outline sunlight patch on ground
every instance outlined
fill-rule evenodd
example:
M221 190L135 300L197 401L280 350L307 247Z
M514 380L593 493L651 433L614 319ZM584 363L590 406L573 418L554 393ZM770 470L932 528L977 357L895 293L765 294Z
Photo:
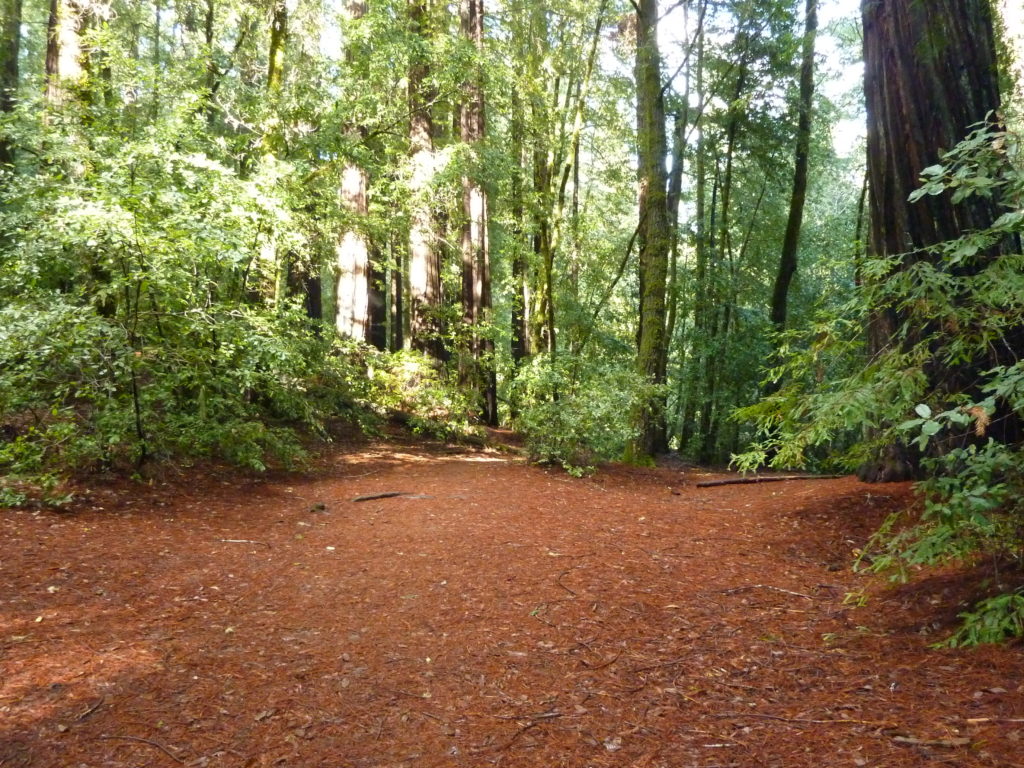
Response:
M347 467L357 467L369 465L381 462L396 466L401 463L411 463L426 464L446 462L501 463L509 463L512 459L492 453L483 455L479 454L433 455L398 452L380 453L374 452L351 456L347 456L338 464ZM385 466L381 470L389 468Z
M116 647L108 651L97 651L83 644L75 644L58 650L48 647L45 652L10 665L12 672L0 682L0 717L4 720L42 720L68 708L69 701L77 698L74 685L86 680L91 688L103 688L113 685L113 681L134 678L155 670L160 666L155 654L149 649L137 647Z

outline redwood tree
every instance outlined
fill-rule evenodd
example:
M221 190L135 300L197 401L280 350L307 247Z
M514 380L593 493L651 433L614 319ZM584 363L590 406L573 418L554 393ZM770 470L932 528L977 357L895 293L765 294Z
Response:
M409 0L408 9L411 28L420 45L411 51L408 81L409 116L409 149L413 166L411 189L412 196L409 239L409 271L410 331L412 347L440 360L447 356L440 334L439 315L442 301L441 252L430 196L436 158L434 152L434 126L431 112L432 102L437 96L430 84L429 40L432 33L431 10L426 0Z
M930 195L912 204L907 199L920 184L921 172L939 161L942 151L952 149L968 132L970 126L992 118L1000 103L991 5L987 0L863 0L865 90L868 121L868 169L870 192L870 253L877 258L899 257L896 269L906 269L920 259L934 259L928 248L990 225L1001 213L992 199L977 195L955 204L950 193ZM902 480L915 472L914 458L898 446L893 446L861 469L862 478L874 481ZM868 331L870 352L874 355L890 345L903 321L898 311L890 308L873 312ZM974 372L943 369L936 364L928 373L932 383L963 391ZM917 331L927 335L927 327Z
M472 151L471 167L462 179L463 197L461 249L462 257L462 291L464 320L471 330L470 355L463 377L477 384L483 400L483 420L490 425L497 425L497 383L493 357L495 344L486 331L481 332L481 325L489 321L491 312L491 287L488 197L481 179L480 145L485 137L484 95L481 69L475 62L463 86L463 100L460 111L460 138ZM484 0L463 0L460 4L460 30L465 39L480 53L484 44Z

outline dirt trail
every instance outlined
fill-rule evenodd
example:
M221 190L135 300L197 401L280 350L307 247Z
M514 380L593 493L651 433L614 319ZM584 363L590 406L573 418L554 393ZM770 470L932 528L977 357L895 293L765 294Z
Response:
M241 481L225 474L139 493L127 487L97 489L74 514L0 510L0 768L167 766L341 768L417 766L635 767L1024 766L1024 697L1024 659L1017 648L968 652L927 650L960 609L956 573L877 595L865 609L843 604L847 593L876 582L848 571L849 558L882 517L909 499L907 486L868 486L851 479L697 489L695 472L612 469L583 481L527 465L509 454L379 444L340 453L315 477ZM409 494L355 503L352 498L383 492Z

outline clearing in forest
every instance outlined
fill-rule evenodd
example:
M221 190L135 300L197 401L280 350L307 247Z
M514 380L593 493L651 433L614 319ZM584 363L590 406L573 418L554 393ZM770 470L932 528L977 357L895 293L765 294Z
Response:
M911 500L908 485L867 486L851 478L698 489L695 469L609 469L583 480L528 465L513 454L404 443L354 447L327 460L321 472L252 481L213 472L147 487L95 487L72 512L0 511L0 570L5 588L0 605L0 767L9 768L152 766L379 768L405 766L759 766L1020 766L1024 752L1024 659L1017 648L930 651L967 599L963 573L947 572L899 589L849 570L851 556L886 514ZM870 585L875 595L865 607L850 605L846 595Z

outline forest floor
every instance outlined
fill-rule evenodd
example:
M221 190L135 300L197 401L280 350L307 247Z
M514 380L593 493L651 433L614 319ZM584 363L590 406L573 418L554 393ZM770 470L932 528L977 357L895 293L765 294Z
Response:
M901 587L850 570L851 557L885 516L913 500L907 485L868 486L851 478L698 488L708 473L683 465L648 469L610 467L585 480L528 464L513 451L454 448L410 440L337 446L314 473L250 478L212 468L143 485L96 484L71 511L0 510L0 768L203 767L389 768L426 766L637 767L1024 766L1024 655L1017 646L933 651L928 646L947 635L979 575L949 569ZM850 605L846 595L867 588L867 606ZM404 495L360 501L356 497L390 492Z

